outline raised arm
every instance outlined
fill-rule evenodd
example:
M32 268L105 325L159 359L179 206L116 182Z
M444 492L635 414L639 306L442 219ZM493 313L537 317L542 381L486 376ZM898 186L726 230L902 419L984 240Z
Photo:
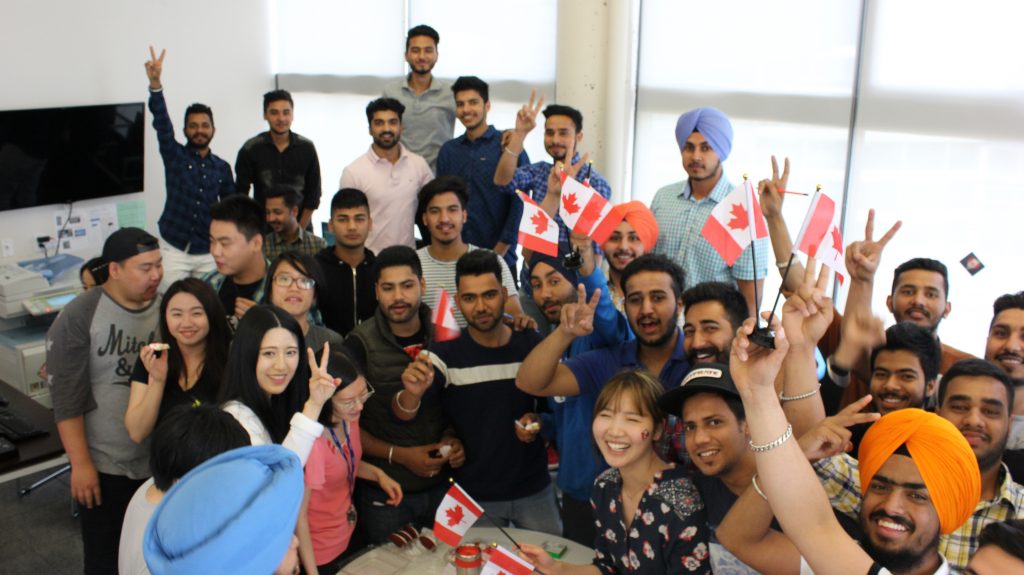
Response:
M787 226L782 215L782 207L784 200L784 195L788 182L790 166L789 160L785 157L783 171L780 177L777 159L772 155L772 178L760 181L758 185L759 203L766 220L773 252L779 273L783 274L793 250L793 242ZM792 292L798 289L800 285L800 280L803 276L803 266L797 257L793 257L791 267L782 288L785 292Z
M833 515L828 499L815 474L796 441L792 440L792 431L778 400L773 382L789 347L785 331L777 320L773 321L776 334L776 349L768 350L752 344L749 339L756 323L749 318L738 331L731 351L730 370L742 398L749 426L751 447L755 451L759 483L779 523L817 575L866 573L872 564L871 558L847 535Z
M138 365L132 375L131 387L128 405L125 415L125 425L131 439L136 443L140 443L152 433L158 416L166 384L167 372L167 353L160 353L161 357L157 358L157 353L147 345L140 352L138 362L146 372L146 382L141 381L142 375Z
M543 94L535 104L536 90L532 90L529 102L518 111L516 117L515 128L507 137L503 137L503 149L501 158L496 169L493 181L497 186L506 186L511 182L519 163L519 158L524 149L525 136L536 127L536 118L543 106L544 100Z
M534 348L524 360L517 374L516 383L517 387L528 394L539 396L579 396L580 388L576 378L571 369L559 362L575 338L589 335L593 330L594 313L600 297L600 292L596 293L587 302L584 286L578 285L578 302L562 305L560 325Z
M779 395L783 410L798 436L809 430L826 417L820 394L816 371L815 350L818 342L830 325L834 311L832 300L824 294L832 274L829 268L822 266L815 282L815 258L808 258L807 267L798 288L786 301L782 310L782 323L789 341L789 350L783 363L783 382Z

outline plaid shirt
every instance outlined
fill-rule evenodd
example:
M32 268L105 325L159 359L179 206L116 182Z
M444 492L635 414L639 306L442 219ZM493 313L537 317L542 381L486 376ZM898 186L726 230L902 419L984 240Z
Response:
M999 493L994 499L979 501L972 516L957 530L940 538L938 551L949 563L952 572L960 572L965 569L970 558L978 547L978 539L983 528L990 523L1011 519L1024 518L1024 487L1013 481L1004 463L1002 469ZM846 453L814 463L814 467L835 509L854 518L858 517L862 500L860 488L858 461Z
M552 163L541 161L520 167L516 171L512 181L500 189L505 192L519 190L527 194L539 205L546 197L548 190L548 178L552 168ZM606 199L611 200L611 189L607 181L591 166L590 175L590 187ZM570 232L558 213L553 217L559 228L559 245L569 245ZM528 269L524 264L520 276L520 290L528 295L532 294ZM582 182L582 178L588 172L585 166L577 175L576 179ZM575 154L570 162L575 163L580 160L579 154ZM600 247L595 244L594 250L597 255L601 253Z
M653 252L667 256L681 266L686 273L686 286L693 286L703 282L716 281L734 284L736 280L754 280L752 247L746 248L731 269L714 248L700 233L715 207L732 191L733 187L723 174L708 196L702 199L693 199L688 180L671 184L659 189L650 206L658 224L659 236ZM769 247L768 238L756 240L754 247L757 254L757 278L762 279L766 277Z
M176 141L162 90L151 91L149 102L165 172L166 201L158 223L160 234L164 240L176 248L191 254L209 254L210 205L236 192L230 164L211 153L202 158L190 144L182 145Z
M267 259L272 261L285 251L293 251L313 257L317 255L326 245L325 240L315 235L300 228L295 241L288 243L276 232L271 232L265 235L263 247L264 254Z

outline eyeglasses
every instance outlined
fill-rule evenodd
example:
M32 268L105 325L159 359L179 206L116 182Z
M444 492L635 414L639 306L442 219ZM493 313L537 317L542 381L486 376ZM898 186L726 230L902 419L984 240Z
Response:
M307 290L312 289L316 283L314 279L305 277L294 277L288 274L281 273L275 276L274 281L275 285L284 288L290 287L294 282L300 289Z
M357 398L345 401L337 405L342 411L349 412L355 411L357 407L357 403L360 405L365 405L368 400L375 392L375 391L368 381L367 384L367 391L362 394Z

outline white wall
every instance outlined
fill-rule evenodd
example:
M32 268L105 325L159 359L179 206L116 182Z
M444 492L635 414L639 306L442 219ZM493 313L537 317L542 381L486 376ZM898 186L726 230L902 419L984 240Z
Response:
M184 107L197 100L213 108L217 130L212 146L214 152L233 165L237 151L245 139L266 128L261 116L262 94L273 88L267 32L267 0L218 0L214 3L197 0L104 0L84 3L71 0L4 0L5 29L0 38L0 75L4 89L0 91L0 110L145 101L148 95L144 63L148 58L148 46L167 47L163 78L171 118L180 137ZM60 205L0 212L0 238L13 238L16 255L2 262L39 256L35 236L54 235L50 216ZM148 230L153 234L164 203L163 167L147 108L145 146L145 192L118 197L115 201L145 199ZM97 205L106 201L93 200L75 204L75 209Z

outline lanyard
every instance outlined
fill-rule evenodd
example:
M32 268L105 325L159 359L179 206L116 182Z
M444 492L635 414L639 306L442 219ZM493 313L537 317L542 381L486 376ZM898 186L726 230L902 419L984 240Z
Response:
M345 447L349 448L347 450L342 446L333 428L328 428L334 443L338 449L341 456L345 462L348 473L348 478L350 496L353 495L355 482L355 469L356 463L354 459L354 451L351 444L347 423L343 421L343 430L346 440Z

